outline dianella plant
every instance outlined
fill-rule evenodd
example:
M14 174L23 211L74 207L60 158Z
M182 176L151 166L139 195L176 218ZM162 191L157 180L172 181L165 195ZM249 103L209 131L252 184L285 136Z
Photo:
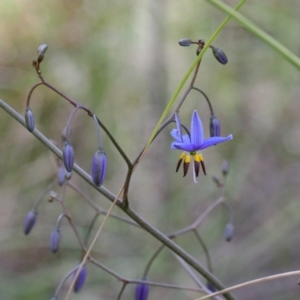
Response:
M175 299L220 299L235 300L234 291L249 285L286 276L299 275L300 271L271 276L229 287L225 287L226 278L221 278L216 270L217 266L200 228L205 227L205 220L213 220L216 209L222 208L222 218L223 243L229 243L235 239L235 224L236 212L230 203L226 191L227 178L230 174L230 162L224 154L219 163L207 158L212 154L212 149L228 143L235 143L235 132L230 132L222 122L226 118L230 119L230 115L223 114L221 119L219 110L206 87L201 85L201 63L209 55L216 59L210 62L224 69L230 62L230 55L225 54L226 44L216 46L214 40L223 29L229 20L233 18L279 53L296 67L300 69L299 59L236 11L247 1L242 1L233 9L216 0L208 0L228 15L208 41L201 38L181 38L174 43L174 49L189 51L195 53L195 59L164 109L159 120L153 120L153 132L138 149L138 155L128 153L115 136L112 129L106 124L104 116L95 112L82 101L75 100L63 91L63 81L60 88L48 81L43 63L52 56L51 45L43 44L37 47L37 55L31 64L39 82L28 88L27 99L24 99L24 111L20 114L0 99L0 106L52 152L56 172L51 183L40 188L40 193L24 215L23 232L27 239L31 239L40 225L39 217L45 213L43 207L47 205L59 207L59 213L50 215L53 221L48 231L47 241L49 250L57 260L65 254L64 239L68 239L66 228L73 233L78 254L71 267L63 274L57 274L50 280L54 283L51 287L52 300L77 299L75 293L84 293L90 289L106 290L111 299L133 299L140 300L153 299L150 293L156 289L178 291L182 294ZM168 146L163 149L164 153L178 153L179 159L173 161L172 171L178 179L191 182L194 186L211 183L217 195L206 207L194 212L194 217L179 228L177 227L165 233L132 208L132 201L135 190L131 189L133 177L137 169L142 168L141 164L150 147L160 147L156 140L167 137ZM155 243L145 261L135 261L133 268L139 268L139 277L133 277L114 269L114 265L106 263L106 258L114 255L113 251L108 251L102 256L98 255L99 245L105 245L105 225L112 220L121 228L136 229L153 238ZM41 88L55 94L56 98L72 109L60 133L60 139L54 140L39 130L39 118L35 110L35 101L34 96ZM91 122L93 131L89 130L86 134L94 136L96 146L89 158L89 169L81 167L79 154L85 146L77 143L76 126L75 119L79 114ZM175 283L159 273L159 268L164 268L163 254L173 260L173 264L187 273L187 279L179 280ZM118 187L106 186L108 174L119 167L114 165L115 161L110 154L111 149L119 155L126 169L126 174ZM68 194L71 190L83 201L86 210L93 210L93 217L83 211L80 216L86 223L83 230L79 228L76 214L71 212ZM180 237L204 255L204 259L200 261L193 251L187 251L185 245L179 242ZM104 197L109 205L109 209L104 209L91 194L90 190ZM96 282L93 275L98 272L105 274L106 283ZM89 189L83 188L78 183L78 177L89 185ZM131 137L132 143L137 146L141 145L141 141L135 141L135 137ZM190 192L187 188L184 193L188 202ZM192 94L202 103L192 101ZM125 260L126 249L121 249L125 254L119 261ZM219 170L218 174L210 175L215 169ZM149 202L152 194L146 194ZM49 275L45 273L45 279L49 280ZM145 180L145 191L148 184Z

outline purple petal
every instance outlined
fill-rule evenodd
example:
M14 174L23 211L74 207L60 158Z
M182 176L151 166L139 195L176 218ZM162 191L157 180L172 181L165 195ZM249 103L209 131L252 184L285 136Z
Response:
M192 152L198 150L197 147L197 145L190 143L183 143L173 142L171 146L171 149L184 150L182 151Z
M182 135L181 139L180 137L177 129L172 129L170 133L175 140L175 142L182 143L190 143L190 139L188 135L186 134Z
M191 143L196 145L199 147L203 142L203 138L204 136L202 123L200 118L196 110L193 111L191 122L191 133L190 131L191 137Z
M175 118L177 129L179 140L181 142L183 141L182 138L181 124L178 113L175 113Z
M177 142L181 143L182 141L180 137L180 135L178 131L178 129L172 129L170 133L171 135L175 140Z
M231 134L226 137L214 137L206 139L203 143L197 150L201 150L212 146L226 141L228 140L232 140L233 138L232 134Z

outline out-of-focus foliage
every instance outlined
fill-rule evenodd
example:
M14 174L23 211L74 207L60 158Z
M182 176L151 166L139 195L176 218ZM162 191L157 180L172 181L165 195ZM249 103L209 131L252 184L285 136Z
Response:
M227 211L220 208L213 212L201 226L200 233L210 250L214 272L226 286L268 275L300 269L299 253L300 239L297 230L300 224L298 211L300 191L300 108L299 71L231 20L214 44L225 52L229 61L226 66L220 65L209 51L204 55L196 85L208 94L221 125L221 135L234 134L234 140L203 152L209 176L201 176L198 185L194 184L190 174L184 178L174 172L178 157L177 151L170 151L171 138L168 129L156 139L133 177L129 200L133 208L164 232L170 232L189 224L219 195L211 176L220 174L223 158L230 162L226 196L235 213L235 234L231 243L226 243L223 233L228 220ZM178 40L183 37L208 39L225 15L203 1L144 1L2 0L0 14L0 98L24 115L27 93L38 79L31 65L39 45L45 43L49 46L41 67L45 78L64 93L90 107L113 133L130 158L135 158L147 141L165 105L195 56L195 49L178 46ZM77 264L81 254L77 241L66 220L62 222L60 248L54 256L50 250L50 237L61 209L57 204L44 201L40 207L37 221L29 237L23 234L23 219L34 203L38 195L56 175L55 158L27 130L15 122L4 112L0 110L0 168L1 172L0 253L0 299L50 299L60 279ZM109 220L93 252L97 258L122 275L136 278L140 278L147 261L160 244L141 230ZM299 0L250 1L242 8L241 12L295 53L300 55L300 41ZM34 112L36 127L50 138L58 141L71 111L71 106L43 86L34 93L31 106ZM93 155L97 149L97 137L92 119L79 112L72 124L72 139L76 162L89 172ZM287 278L250 287L233 293L239 299L261 299L286 300L299 298L298 278ZM116 299L121 284L98 268L88 264L88 277L84 289L73 299ZM192 281L168 251L163 251L149 273L149 280L167 280L171 283L192 285ZM108 161L108 173L105 185L114 192L118 191L125 177L126 166L106 137L102 138ZM67 195L67 203L81 234L85 232L94 212L70 190ZM192 92L181 110L181 120L188 124L192 109L196 108L206 125L205 132L209 137L209 109L200 94ZM185 299L196 298L197 294L151 287L149 299ZM205 256L192 234L177 239L178 243L205 264ZM110 202L93 191L74 175L74 179L100 205L107 208ZM124 299L133 299L134 286L125 290ZM234 7L235 1L225 1Z

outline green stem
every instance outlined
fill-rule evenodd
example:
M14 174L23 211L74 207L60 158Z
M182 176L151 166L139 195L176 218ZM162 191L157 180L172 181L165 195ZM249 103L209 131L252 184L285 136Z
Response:
M270 46L292 64L300 70L300 58L293 53L283 45L268 34L262 30L249 20L239 13L234 10L226 4L217 0L204 0L212 4L221 10L229 15L239 23L243 27L247 30Z

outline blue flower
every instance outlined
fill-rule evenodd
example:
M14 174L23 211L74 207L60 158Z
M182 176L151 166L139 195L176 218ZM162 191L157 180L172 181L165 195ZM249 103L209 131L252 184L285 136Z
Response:
M194 110L191 120L191 124L190 133L182 135L181 129L181 125L178 114L175 114L175 117L177 128L171 130L171 134L175 141L171 144L171 149L181 150L185 151L181 154L176 168L176 172L177 172L183 160L184 161L183 170L184 177L187 174L192 156L194 161L193 168L194 166L193 176L196 183L196 177L198 177L201 166L204 173L206 176L206 171L202 154L199 151L204 149L226 141L234 138L231 134L226 137L213 137L204 139L204 135L202 123L200 118L196 110Z

